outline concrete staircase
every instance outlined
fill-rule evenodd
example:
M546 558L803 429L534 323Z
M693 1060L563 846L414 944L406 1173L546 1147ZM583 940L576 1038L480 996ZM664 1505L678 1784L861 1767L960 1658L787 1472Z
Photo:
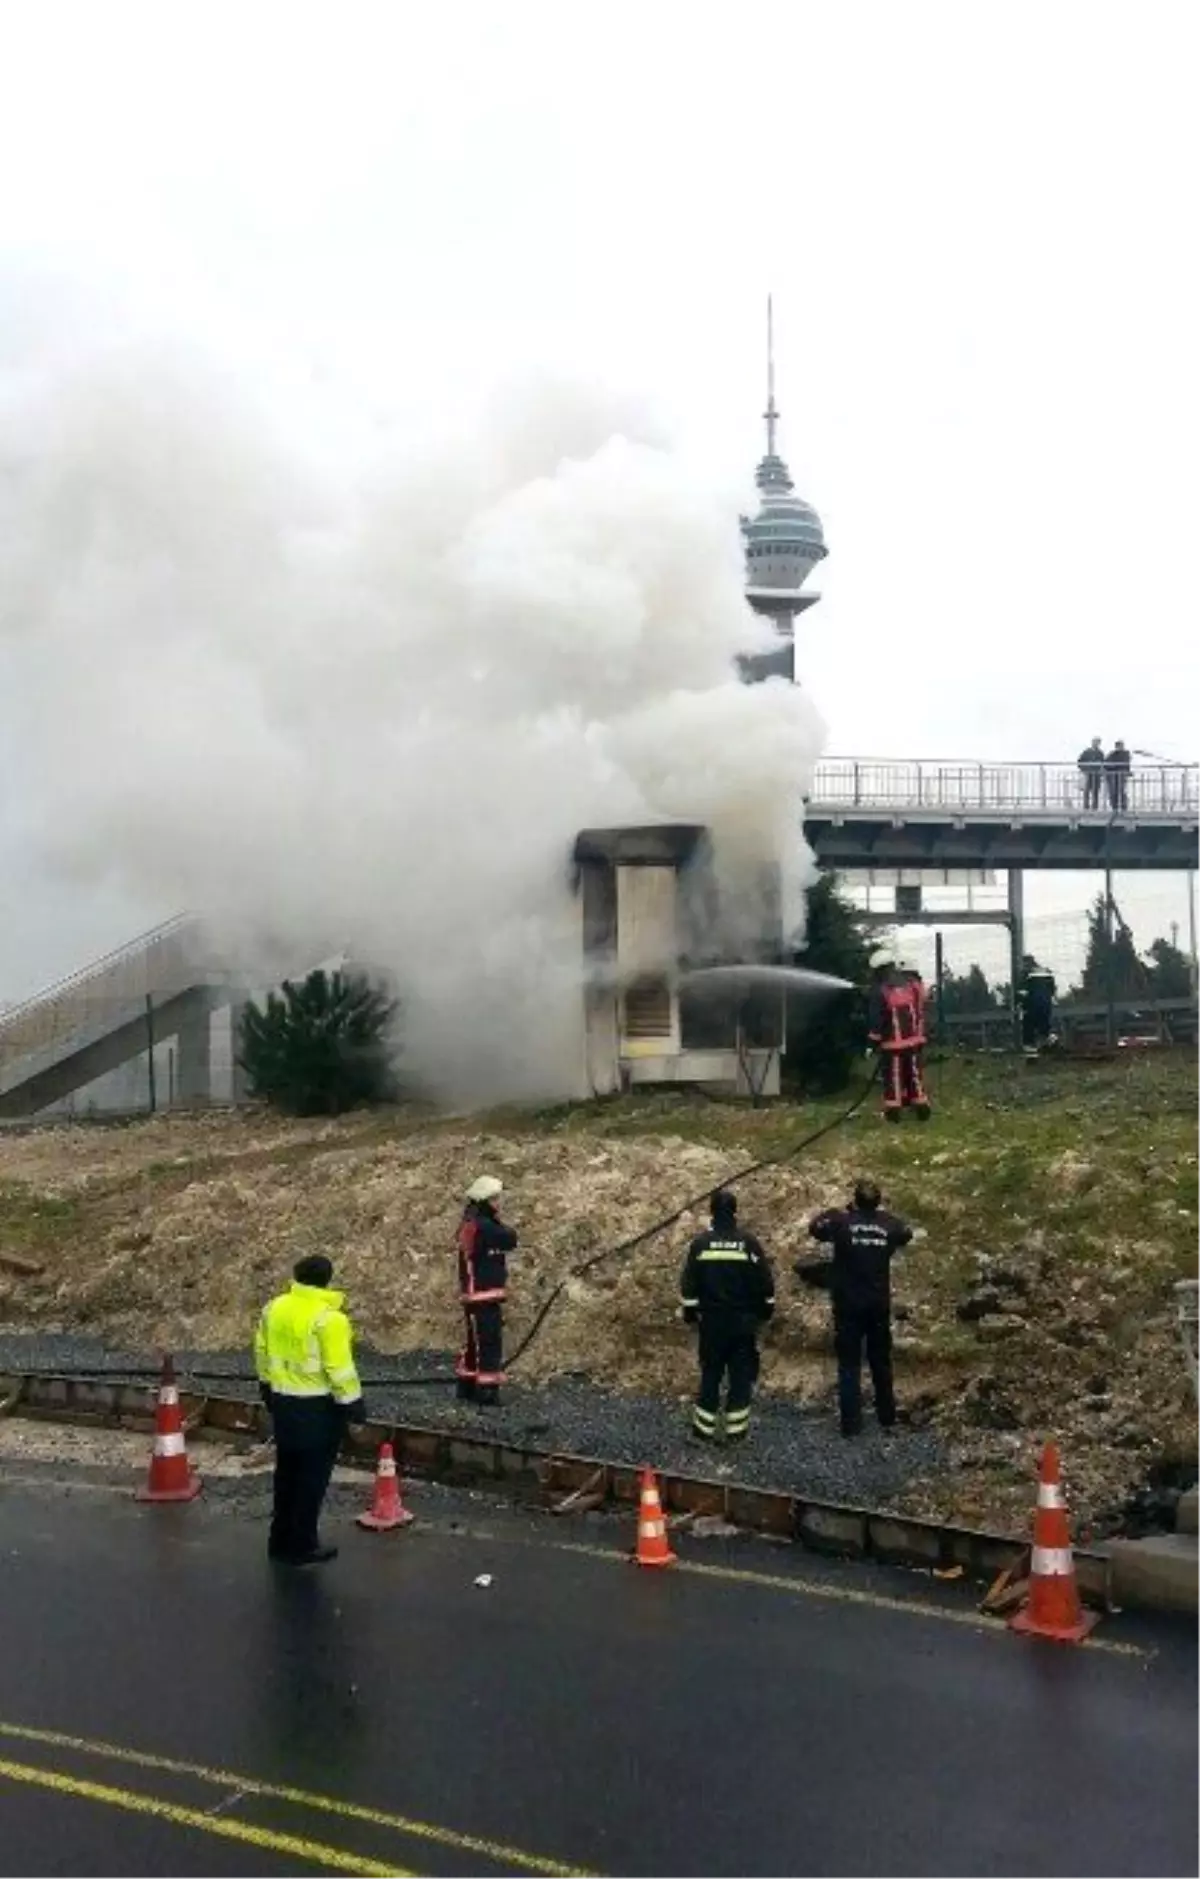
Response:
M183 913L0 1015L0 1118L27 1117L61 1100L148 1050L150 1043L173 1037L177 1040L178 1101L207 1101L210 1094L210 1017L213 1010L235 998L200 919Z

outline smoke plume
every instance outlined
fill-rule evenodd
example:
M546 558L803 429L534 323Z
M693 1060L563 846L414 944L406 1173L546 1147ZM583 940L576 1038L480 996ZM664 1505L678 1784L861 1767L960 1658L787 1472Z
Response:
M39 869L88 888L114 881L147 907L199 909L248 965L281 949L297 971L338 947L395 972L408 998L406 1061L430 1089L458 1100L562 1091L574 1077L581 963L569 885L569 849L578 828L670 818L709 823L726 883L751 882L761 862L786 849L800 868L799 796L823 732L805 695L780 683L741 687L732 661L772 639L745 604L737 518L630 409L580 388L522 386L455 439L402 441L369 421L335 431L314 404L281 409L222 362L178 341L109 338L89 354L63 347L0 362L0 719L24 784L14 815Z

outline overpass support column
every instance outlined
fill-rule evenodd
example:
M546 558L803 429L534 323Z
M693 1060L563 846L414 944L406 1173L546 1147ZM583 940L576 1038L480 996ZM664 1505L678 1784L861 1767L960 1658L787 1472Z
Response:
M1021 1043L1020 1011L1017 996L1025 950L1024 911L1024 874L1021 868L1009 868L1007 876L1011 966L1010 1005L1015 1047L1019 1048Z
M188 998L180 1020L177 1035L178 1052L175 1085L176 1101L182 1105L208 1104L212 1096L211 1002L204 994L198 992Z

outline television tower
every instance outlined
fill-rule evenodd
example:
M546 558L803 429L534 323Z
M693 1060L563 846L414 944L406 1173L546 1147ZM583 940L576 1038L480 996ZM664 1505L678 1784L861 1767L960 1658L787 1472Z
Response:
M775 399L775 371L772 297L767 298L767 365L766 450L754 477L761 497L757 516L740 518L746 553L747 597L754 610L771 618L781 644L769 653L744 657L740 663L743 680L751 683L779 675L794 683L794 633L796 616L819 600L819 593L802 591L814 567L827 553L821 521L815 510L797 495L787 466L776 448L780 414Z

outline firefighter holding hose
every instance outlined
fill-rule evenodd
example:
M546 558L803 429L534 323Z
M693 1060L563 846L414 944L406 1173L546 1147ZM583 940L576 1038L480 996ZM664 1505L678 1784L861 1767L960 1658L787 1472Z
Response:
M904 1108L911 1108L921 1122L930 1119L931 1107L924 1080L922 1054L926 1045L925 990L919 973L898 964L890 950L880 949L872 954L869 961L872 977L869 999L869 1039L883 1061L883 1115L888 1122L899 1123Z
M476 1179L466 1191L466 1204L457 1235L458 1276L465 1323L465 1342L456 1366L458 1397L487 1407L499 1402L499 1388L503 1381L503 1308L507 1290L507 1254L517 1247L518 1233L499 1219L498 1205L503 1189L500 1179L486 1174Z

